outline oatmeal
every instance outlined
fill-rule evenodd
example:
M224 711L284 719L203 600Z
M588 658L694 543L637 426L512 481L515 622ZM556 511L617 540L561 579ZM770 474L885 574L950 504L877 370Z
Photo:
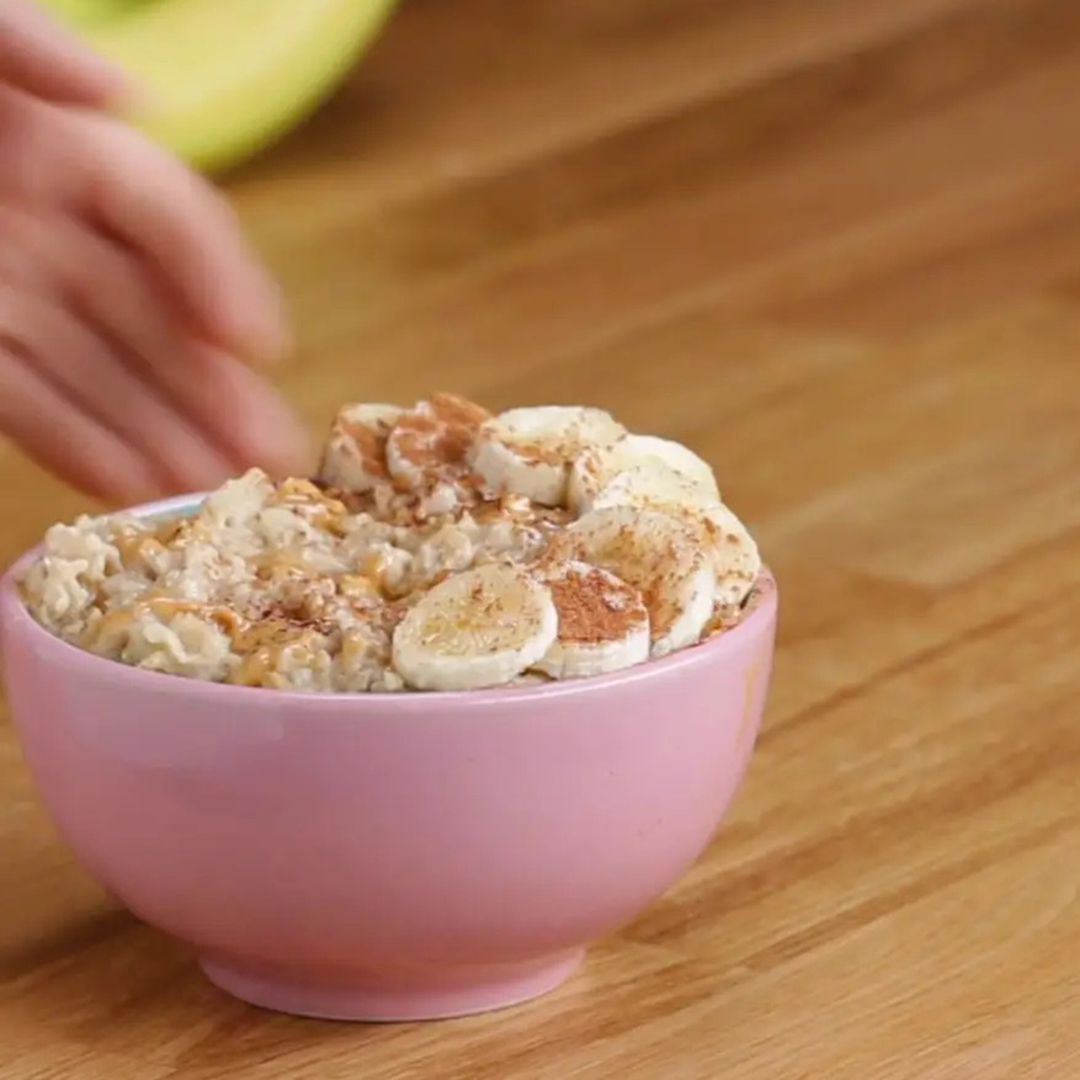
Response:
M710 468L682 445L631 433L599 409L548 406L493 416L472 403L445 393L409 409L385 405L349 405L334 420L317 479L274 482L256 469L212 492L190 516L164 521L118 513L54 526L20 585L30 612L51 633L97 655L152 671L246 686L331 692L470 689L603 674L687 647L735 625L755 598L761 566L754 540L722 501Z

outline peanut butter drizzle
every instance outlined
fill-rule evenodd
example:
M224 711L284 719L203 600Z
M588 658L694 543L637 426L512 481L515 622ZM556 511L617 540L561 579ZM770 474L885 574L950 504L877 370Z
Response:
M119 553L121 562L125 569L137 568L140 563L144 563L150 554L164 554L168 545L177 537L184 525L182 519L163 523L155 528L149 530L132 525L125 526L117 531L113 541Z

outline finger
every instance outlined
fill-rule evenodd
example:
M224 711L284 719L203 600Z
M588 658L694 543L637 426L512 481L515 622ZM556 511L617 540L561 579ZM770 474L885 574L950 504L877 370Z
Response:
M0 430L32 458L52 473L86 493L106 501L130 505L151 499L160 494L159 487L147 465L121 440L92 417L82 412L34 369L18 352L0 342Z
M18 0L0 0L0 80L34 95L60 103L88 106L106 106L120 99L126 91L126 82L122 74L74 38L34 4Z
M227 431L229 444L244 466L257 465L276 477L309 475L314 466L314 453L309 434L280 394L260 376L219 349L196 345L198 357L194 383L200 399L197 404L199 413L216 417L216 427Z
M65 247L73 256L59 272L66 273L68 293L75 307L131 358L142 376L159 388L166 398L224 452L238 469L259 463L273 472L289 468L304 454L306 437L288 409L263 381L221 350L194 341L155 291L155 284L130 255L108 240L80 231Z
M234 468L194 426L168 406L157 391L128 367L112 346L62 307L28 293L0 292L0 336L36 365L36 370L80 408L125 443L148 464L161 490L169 494L214 489L232 474Z
M49 258L44 257L48 245L40 217L0 200L0 286L38 293L49 288L57 276Z
M101 117L78 127L85 156L84 208L92 220L136 250L160 277L198 334L236 355L254 359L275 358L288 350L288 336L279 292L245 242L242 231L229 205L210 185L131 129Z
M69 171L64 165L66 124L56 122L56 118L69 110L42 101L21 90L13 89L0 78L0 202L9 207L43 206L63 198L68 192Z

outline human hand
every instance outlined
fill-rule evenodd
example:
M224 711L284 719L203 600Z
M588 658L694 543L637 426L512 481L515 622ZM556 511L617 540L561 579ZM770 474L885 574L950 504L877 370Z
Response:
M274 472L300 472L307 462L307 438L281 398L247 365L279 355L289 347L278 292L245 245L239 226L224 200L203 180L103 110L124 100L124 80L28 4L0 1L0 430L39 462L82 490L110 501L130 503L169 493L207 489L252 463Z

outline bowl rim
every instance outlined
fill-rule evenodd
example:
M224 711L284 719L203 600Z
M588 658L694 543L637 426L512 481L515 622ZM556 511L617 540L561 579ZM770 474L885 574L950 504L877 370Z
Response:
M523 686L507 686L465 691L326 691L262 688L222 683L148 670L96 655L54 635L33 617L20 595L18 584L24 570L41 555L44 546L41 542L18 557L0 577L0 632L5 639L14 632L28 636L37 648L48 650L58 667L84 671L88 676L114 677L142 685L149 691L181 695L194 699L245 701L327 707L333 703L355 707L364 702L384 706L393 701L395 709L429 711L433 706L462 704L484 706L598 693L710 663L719 663L745 638L776 619L779 599L775 576L764 564L759 579L764 591L756 607L737 625L699 644L685 648L660 659L647 661L609 674ZM197 507L207 495L195 494L162 499L117 512L140 518L163 517ZM6 654L6 641L0 641L0 653Z

